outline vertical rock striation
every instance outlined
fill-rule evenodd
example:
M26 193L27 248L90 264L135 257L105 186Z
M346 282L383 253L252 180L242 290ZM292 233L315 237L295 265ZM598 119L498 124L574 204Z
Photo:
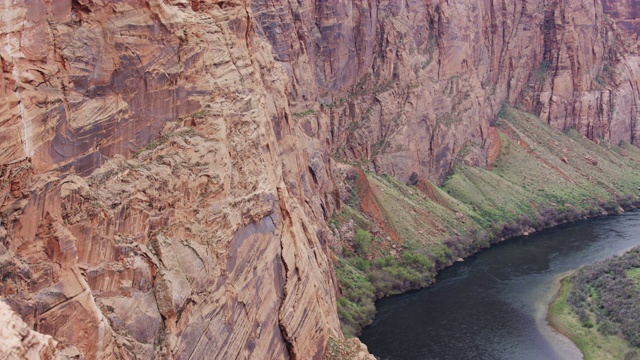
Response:
M637 142L638 88L637 4L633 1L614 2L554 1L378 1L253 1L252 6L259 31L273 46L273 56L287 71L291 85L290 97L293 107L302 110L318 102L324 110L317 118L328 131L321 134L337 153L349 159L370 162L372 170L392 174L407 182L413 172L421 177L441 181L458 155L468 164L487 166L486 151L493 146L489 134L494 117L505 101L536 114L559 130L574 128L594 140Z
M172 358L320 358L328 336L340 336L335 306L336 286L323 237L325 219L332 207L318 190L330 189L328 155L318 142L294 143L296 130L286 125L288 110L285 93L286 79L271 58L269 46L253 34L252 16L246 4L229 2L215 4L180 2L37 1L3 6L2 51L4 101L0 123L2 178L1 196L3 258L1 295L31 328L74 346L87 358L167 357ZM275 133L269 118L283 119Z
M505 102L539 115L558 129L574 128L594 140L638 142L639 60L638 55L639 11L636 1L443 1L299 0L169 1L33 0L0 3L0 95L4 100L0 105L0 295L31 329L46 334L87 358L167 357L172 358L321 358L329 336L341 337L336 310L337 285L331 262L326 223L341 205L333 174L337 160L358 161L366 168L402 179L442 180L456 159L485 168L497 155L499 138L491 125ZM44 351L54 342L46 336Z

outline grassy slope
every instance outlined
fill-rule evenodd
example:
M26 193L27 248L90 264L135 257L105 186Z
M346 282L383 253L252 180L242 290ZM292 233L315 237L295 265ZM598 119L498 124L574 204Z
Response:
M637 206L640 181L640 149L628 144L607 147L596 144L574 131L562 133L550 128L533 116L513 109L507 109L497 123L502 145L500 155L488 170L457 164L440 188L423 182L418 187L405 185L390 176L366 174L369 186L367 201L357 201L332 220L335 229L352 219L357 228L372 233L371 241L363 246L346 246L341 258L337 260L336 269L344 294L339 310L346 334L355 334L374 317L373 302L375 298L425 285L431 282L437 270L496 241L584 217L617 212L619 208ZM423 259L406 259L405 254L417 254L425 257L432 263L425 265ZM413 271L427 271L419 280ZM390 235L380 234L380 227Z

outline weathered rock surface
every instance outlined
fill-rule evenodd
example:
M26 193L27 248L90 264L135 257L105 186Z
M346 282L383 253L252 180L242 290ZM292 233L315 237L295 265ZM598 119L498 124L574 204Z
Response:
M0 343L0 356L4 359L10 360L27 359L78 359L83 358L75 347L63 347L54 339L49 335L45 335L32 330L18 315L14 313L8 305L4 302L0 301Z
M273 46L274 58L287 69L291 84L291 103L298 112L320 103L325 111L316 116L318 135L331 144L334 151L348 159L370 161L372 170L392 174L406 182L414 171L419 177L438 181L443 178L458 155L468 164L487 166L487 151L494 147L491 126L503 103L508 102L540 116L558 129L574 128L594 140L637 142L637 125L639 90L638 56L639 8L636 1L509 1L505 0L471 1L308 1L252 1L252 7L260 30Z
M331 188L329 156L317 140L298 142L296 128L283 123L275 134L268 119L288 116L285 87L287 79L274 63L267 44L253 35L250 10L245 3L200 4L126 1L122 2L78 1L36 2L2 5L2 26L3 102L0 137L2 242L6 248L0 293L31 328L74 346L87 358L321 358L328 336L341 336L335 306L336 285L324 238L324 223L334 205L324 194Z
M594 140L638 142L639 61L638 54L639 10L635 1L422 1L314 0L276 1L33 0L0 3L0 94L4 101L0 105L0 294L27 325L90 358L168 357L173 358L321 358L329 336L341 336L335 308L338 289L330 259L327 221L340 205L340 191L334 184L335 158L362 162L364 167L401 178L441 180L457 158L470 165L489 166L499 152L499 137L491 124L505 101L532 112L559 129L575 128Z

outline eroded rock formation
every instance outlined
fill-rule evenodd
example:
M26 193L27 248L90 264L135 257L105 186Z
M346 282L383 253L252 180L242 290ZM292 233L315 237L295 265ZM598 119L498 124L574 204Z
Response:
M595 140L636 142L640 71L637 47L638 9L636 2L532 1L276 1L34 0L0 4L0 56L2 71L0 85L0 224L1 296L31 329L47 334L88 358L122 357L229 358L320 358L329 336L341 337L335 307L338 288L332 268L326 222L341 204L333 177L334 159L360 161L364 167L401 178L442 180L457 156L469 164L486 167L497 156L493 120L505 101L537 114L558 129L574 128Z
M8 5L2 9L3 76L2 141L2 242L6 247L1 294L30 327L76 347L87 358L140 357L217 358L258 357L307 359L321 356L328 336L340 336L335 306L336 286L320 228L333 204L324 204L322 186L330 186L326 151L314 139L303 144L293 141L295 131L283 125L275 135L268 118L288 114L285 92L286 76L273 62L268 44L253 36L251 12L244 3L199 4L197 12L186 2L35 2ZM315 176L307 176L310 162Z
M4 359L72 359L80 356L76 348L68 348L58 349L59 343L49 335L45 335L31 330L27 324L16 314L11 309L6 303L0 301L0 321L3 325L0 329L0 355Z
M316 1L306 0L293 5L288 1L252 1L252 7L260 30L273 46L274 58L284 66L290 78L292 104L299 112L317 102L324 106L323 116L316 116L333 150L349 159L370 161L372 170L392 174L407 182L413 172L424 178L439 181L446 174L457 154L464 149L466 163L487 166L486 152L492 145L490 126L505 101L534 113L560 130L575 128L594 140L637 142L638 90L638 5L636 1L494 1Z

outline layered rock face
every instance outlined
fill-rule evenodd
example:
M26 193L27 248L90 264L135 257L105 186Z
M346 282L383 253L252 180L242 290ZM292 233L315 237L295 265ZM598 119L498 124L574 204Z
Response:
M30 328L50 336L88 358L168 357L173 358L319 358L329 336L341 336L335 308L337 287L327 247L327 221L340 205L333 177L334 158L361 162L364 167L405 180L415 177L441 181L457 157L471 165L487 166L499 140L491 123L505 101L530 111L559 129L575 128L593 139L637 143L638 83L638 7L635 1L454 1L261 1L34 0L0 4L0 58L2 69L0 83L0 248L1 296Z
M330 176L326 152L316 141L296 142L294 130L283 124L275 134L268 119L287 116L286 76L273 62L268 45L254 35L252 17L247 4L167 2L35 1L2 6L2 59L1 178L2 296L32 329L74 346L86 358L319 358L329 337L341 335L335 308L336 287L321 227L332 208L323 196Z
M56 347L60 344L50 336L41 334L31 330L25 322L20 317L16 315L6 303L0 301L0 320L3 325L0 331L0 355L4 359L71 359L80 355L75 348L67 348L60 350Z
M301 111L317 102L324 105L324 116L317 117L333 150L349 159L371 161L373 170L392 174L406 181L414 172L421 177L439 181L446 174L457 154L464 150L464 160L469 164L487 166L486 152L492 145L490 126L504 101L536 114L560 130L575 128L592 139L636 143L638 107L638 3L634 1L457 1L307 1L293 3L286 1L253 1L252 7L261 31L273 46L274 58L283 64L289 74L294 107Z

